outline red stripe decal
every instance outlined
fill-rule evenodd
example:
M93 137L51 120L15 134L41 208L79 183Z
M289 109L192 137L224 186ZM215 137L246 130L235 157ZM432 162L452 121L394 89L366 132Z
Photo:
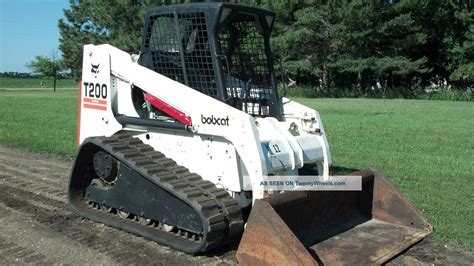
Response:
M184 113L178 110L172 106L158 98L148 93L146 93L145 97L145 101L149 102L151 104L158 109L164 112L180 122L186 125L192 125L192 121L190 116L188 116Z
M81 115L82 107L81 109L82 103L82 79L79 84L78 97L78 117L77 124L78 122L77 131L77 146L79 146L80 142L80 135L81 119Z
M88 104L84 103L83 107L86 108L105 111L107 110L107 107L105 106L98 105Z
M98 104L107 105L107 101L105 100L96 99L90 98L84 98L83 101L89 103Z

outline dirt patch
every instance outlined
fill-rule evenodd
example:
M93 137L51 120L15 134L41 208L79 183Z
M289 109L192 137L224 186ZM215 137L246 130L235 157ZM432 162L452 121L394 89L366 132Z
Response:
M444 246L437 244L432 235L429 236L419 243L413 246L408 250L399 256L393 259L386 265L474 265L474 255L473 253L463 249L449 246Z
M232 265L237 263L234 258L236 247L225 247L203 256L191 256L128 233L81 218L71 211L67 202L66 190L71 163L47 158L43 156L0 146L0 206L0 261L12 263L29 263L33 262L49 264L57 263L66 264L161 264L165 265L190 264ZM441 246L429 237L388 263L388 265L408 265L451 264L474 265L474 255L462 249Z

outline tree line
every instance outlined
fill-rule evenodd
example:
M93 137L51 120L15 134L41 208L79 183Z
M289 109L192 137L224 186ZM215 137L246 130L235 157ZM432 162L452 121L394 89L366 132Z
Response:
M32 73L22 72L8 71L4 71L6 72L0 72L0 77L5 78L17 78L21 79L22 78L28 79L35 78L33 79L44 78L48 78L52 77L50 75L46 75L42 72L38 71L33 71ZM69 72L60 72L58 73L57 74L57 78L60 79L68 79L72 78ZM33 60L37 62L38 59Z
M272 9L277 15L271 42L275 57L280 60L286 72L286 76L299 86L308 86L324 94L331 94L334 89L350 91L358 96L380 90L392 90L402 94L408 94L412 91L421 88L447 86L461 90L474 89L474 13L472 0L294 0L280 1L258 0L240 0L239 3ZM153 6L189 2L193 1L132 0L128 1L112 0L108 1L102 0L88 1L70 0L70 9L64 10L65 18L59 21L60 36L60 47L64 65L71 69L74 77L80 78L82 65L82 45L90 43L98 44L108 43L130 53L138 53L140 46L145 13L148 8Z
M0 72L0 77L5 78L36 78L39 76L31 73L18 72L10 71L6 71L4 72Z

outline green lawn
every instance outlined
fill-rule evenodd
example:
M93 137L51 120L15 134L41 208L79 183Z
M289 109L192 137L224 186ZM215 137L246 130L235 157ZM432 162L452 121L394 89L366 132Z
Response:
M71 88L57 90L56 94L49 89L27 89L5 90L0 89L0 144L15 147L20 147L31 151L49 154L56 157L60 157L66 159L70 159L74 156L76 139L77 115L77 89Z
M302 103L320 111L332 149L333 165L348 168L363 168L371 166L383 172L405 192L426 215L434 225L436 238L441 242L474 248L474 147L474 102L460 102L407 100L344 99L295 99ZM55 94L48 89L0 90L0 144L48 154L65 159L72 159L75 151L77 116L77 89L61 89Z
M0 90L4 89L25 88L53 88L53 80L51 79L24 78L6 78L0 77ZM68 88L77 87L78 83L76 81L69 79L58 79L56 88ZM41 81L43 81L43 86L41 86Z
M474 103L465 102L411 100L346 99L294 99L319 111L328 136L332 153L333 165L358 169L370 166L380 170L402 189L427 216L435 228L435 237L444 243L450 243L474 248Z

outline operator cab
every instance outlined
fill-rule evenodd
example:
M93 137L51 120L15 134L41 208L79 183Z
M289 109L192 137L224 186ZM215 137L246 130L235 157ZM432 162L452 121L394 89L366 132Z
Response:
M253 116L280 118L280 113L272 57L269 40L275 16L273 12L263 9L237 5L228 3L196 3L190 4L163 6L151 9L146 16L141 52L138 63L161 74L186 85L198 91L228 104Z

